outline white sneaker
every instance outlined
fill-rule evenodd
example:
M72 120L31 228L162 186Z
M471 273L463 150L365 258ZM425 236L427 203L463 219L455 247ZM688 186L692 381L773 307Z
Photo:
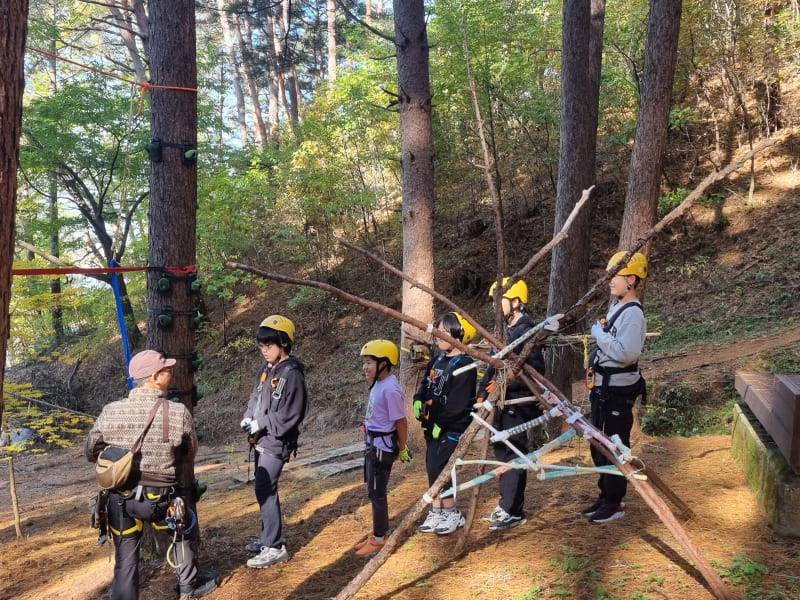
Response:
M247 561L247 566L253 568L265 568L277 563L287 562L289 559L289 555L285 545L283 545L279 548L267 547L263 547L260 553Z
M444 512L431 510L429 511L423 524L418 527L416 531L423 533L432 533L440 524L444 515Z
M443 516L438 527L435 528L434 532L439 535L447 535L457 530L456 529L465 525L465 518L459 510L453 510L451 511L443 511Z

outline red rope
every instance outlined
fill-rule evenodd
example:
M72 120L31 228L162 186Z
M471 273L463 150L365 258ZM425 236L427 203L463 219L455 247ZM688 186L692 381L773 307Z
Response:
M116 267L94 268L66 267L50 268L12 269L12 275L55 275L78 274L97 274L123 272L140 271L146 270L150 267Z
M79 274L99 274L123 272L146 271L161 271L172 274L193 274L197 273L197 269L196 265L191 265L184 267L174 267L170 266L160 267L139 266L125 267L111 267L91 268L69 267L28 268L12 269L12 275L30 276L33 275L56 275Z
M196 88L152 84L148 82L138 82L124 78L113 73L106 71L65 58L53 53L39 49L30 46L26 46L27 49L55 59L63 61L94 72L110 77L114 78L129 84L139 86L141 90L139 108L136 116L140 115L144 105L144 97L145 91L156 89L183 91L198 93Z

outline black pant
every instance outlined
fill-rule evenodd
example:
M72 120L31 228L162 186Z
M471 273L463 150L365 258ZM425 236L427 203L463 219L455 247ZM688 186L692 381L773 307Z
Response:
M630 436L633 424L633 404L624 399L616 398L611 394L607 394L607 398L603 402L600 389L594 388L590 395L592 424L609 438L615 434L619 435L622 442L625 446L630 447ZM627 490L627 481L624 476L605 474L601 474L598 481L598 486L600 490L600 497L612 504L617 504L623 500ZM614 464L593 446L591 446L591 455L595 466L604 466Z
M524 469L512 468L499 476L498 483L500 496L499 505L504 511L513 516L524 517L525 513L523 509L528 470ZM514 408L504 409L497 418L495 424L499 430L505 430L536 418L542 414L540 410L532 406L518 406ZM493 444L495 457L499 461L508 462L520 457L503 442ZM524 454L528 454L529 448L527 431L508 438L511 443Z
M145 523L150 523L154 528L168 530L165 520L169 497L154 501L144 496L140 499L123 495L113 490L109 495L108 504L109 524L115 547L115 558L114 575L112 583L112 600L139 600L139 558L141 535ZM179 585L190 586L194 583L197 574L196 553L196 534L197 528L196 524L189 532L176 540L170 560L175 564Z
M388 503L387 496L388 482L391 471L397 455L373 446L368 446L365 452L365 481L367 485L368 497L371 501L373 522L373 536L382 537L387 533L389 526Z

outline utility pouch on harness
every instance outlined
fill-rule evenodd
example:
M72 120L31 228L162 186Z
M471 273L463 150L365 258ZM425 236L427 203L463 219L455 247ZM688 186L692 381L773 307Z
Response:
M101 490L96 496L90 499L89 506L91 512L90 523L91 527L98 530L98 545L102 546L108 540L108 508L109 492L106 490Z
M130 475L132 467L134 454L132 450L127 450L114 446L107 446L99 455L95 466L98 484L105 490L119 488L127 481Z

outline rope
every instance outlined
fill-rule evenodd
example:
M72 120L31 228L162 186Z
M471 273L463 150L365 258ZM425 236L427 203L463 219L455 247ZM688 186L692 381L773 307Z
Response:
M4 388L3 393L25 401L44 405L52 408L90 418L90 419L95 420L97 416L64 407L47 402L43 400L27 397L8 390Z
M12 275L32 276L37 275L99 274L141 271L154 271L177 275L185 275L198 273L196 265L190 265L185 267L163 266L165 267L145 266L137 266L127 267L115 266L91 268L77 267L56 267L12 269Z
M49 57L69 63L84 69L92 71L102 75L116 79L134 86L139 86L141 89L139 107L136 117L141 114L144 104L144 97L145 91L150 91L154 89L160 89L178 91L184 91L198 93L198 89L178 86L158 85L147 82L137 82L120 76L110 72L65 58L53 53L29 46L26 46L27 49Z

